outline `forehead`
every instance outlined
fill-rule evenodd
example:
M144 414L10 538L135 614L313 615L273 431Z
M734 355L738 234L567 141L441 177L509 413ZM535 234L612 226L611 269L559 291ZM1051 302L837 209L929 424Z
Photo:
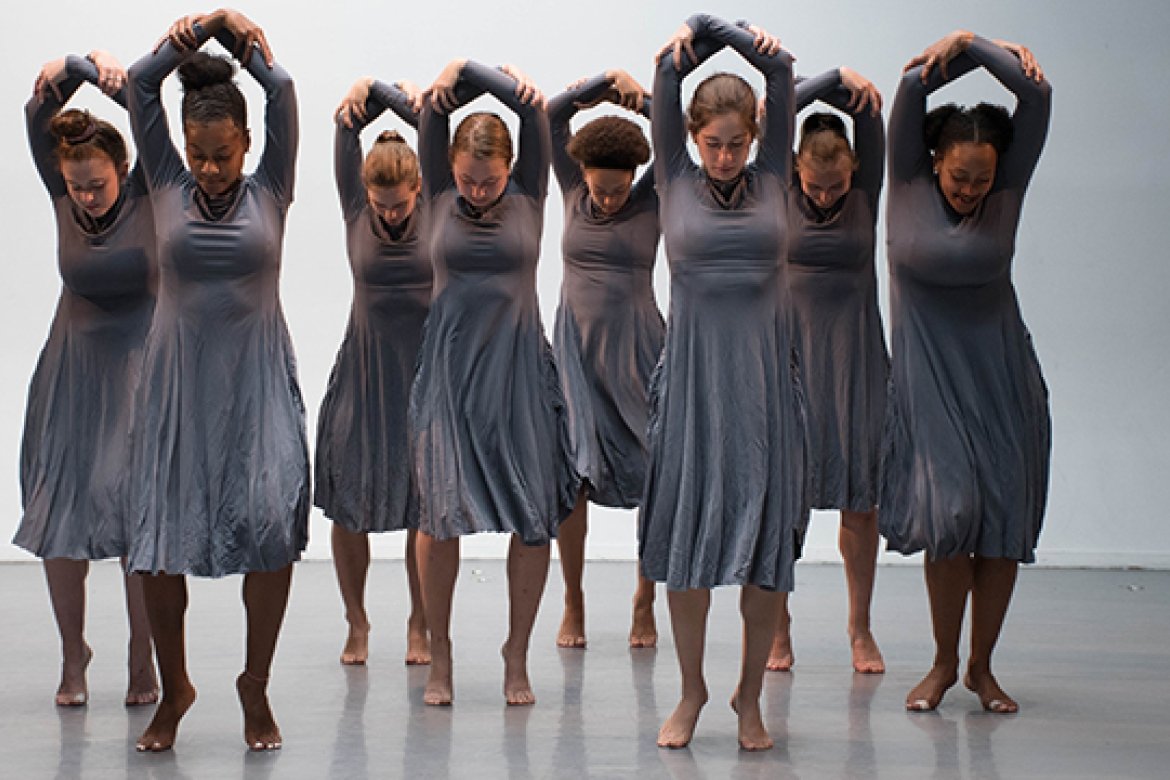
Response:
M459 176L469 177L475 179L485 179L504 176L508 175L508 164L500 157L479 158L469 152L461 151L456 154L452 162L453 171Z
M853 167L853 161L846 154L840 154L828 161L817 159L806 153L800 155L798 171L802 178L809 180L826 180L843 178L851 174Z
M730 140L749 133L749 129L741 116L736 113L723 113L715 116L698 130L698 134L705 139L716 140Z
M981 170L994 169L997 162L997 154L993 146L988 143L961 142L952 145L944 151L943 160L949 165L970 170Z
M603 168L585 168L582 173L591 187L606 189L621 189L629 186L633 177L633 172L627 170Z
M87 180L106 177L110 176L114 171L113 161L106 155L100 153L81 159L62 160L59 165L63 176L72 180Z
M368 187L368 193L371 199L384 204L393 204L405 200L415 192L415 188L406 183L402 183L392 186L374 186Z
M206 122L187 122L184 126L185 137L188 145L210 148L232 145L244 141L244 132L232 119L224 118Z

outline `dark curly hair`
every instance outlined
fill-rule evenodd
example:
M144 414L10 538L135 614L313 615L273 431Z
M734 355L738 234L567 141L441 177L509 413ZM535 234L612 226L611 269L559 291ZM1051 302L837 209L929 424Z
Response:
M582 127L571 139L567 146L568 155L583 168L591 168L633 171L650 159L650 147L640 127L630 120L616 116L605 116L593 120Z
M127 147L123 137L113 125L84 110L70 109L60 113L50 120L49 130L57 142L54 152L58 162L85 160L105 154L117 168L121 168L128 163Z
M182 103L182 122L208 123L230 118L241 130L247 130L247 111L245 98L233 80L235 68L231 61L202 52L194 52L179 66L178 73L184 92Z
M927 114L924 123L924 140L928 149L937 155L944 154L952 146L959 143L990 143L998 155L1002 155L1009 148L1013 138L1014 128L1010 114L1004 107L984 102L969 108L950 103L937 107Z

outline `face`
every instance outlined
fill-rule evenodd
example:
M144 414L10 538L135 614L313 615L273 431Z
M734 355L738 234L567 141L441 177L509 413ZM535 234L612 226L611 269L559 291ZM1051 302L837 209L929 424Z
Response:
M510 169L503 158L495 157L480 159L470 153L461 151L456 154L452 162L452 171L459 194L476 209L485 209L495 203L502 195L507 185Z
M935 167L940 189L951 208L960 215L967 216L975 210L993 185L998 154L990 143L963 142L952 145L936 160Z
M379 187L373 186L367 187L367 196L370 207L384 222L393 227L399 227L414 212L421 184L417 182L413 185L406 183L388 187Z
M247 131L239 127L233 120L225 118L209 122L189 122L185 126L186 153L188 165L198 185L208 197L217 197L229 190L242 176L244 157L250 146L250 137Z
M839 154L829 162L813 159L810 153L798 157L798 175L803 193L820 209L829 209L850 191L853 169L853 160L845 154Z
M731 181L740 175L747 161L753 137L747 125L738 114L726 113L716 116L698 130L693 137L698 149L701 162L708 175L715 181Z
M66 160L61 162L60 169L66 184L68 195L76 206L94 218L100 218L106 215L116 202L120 192L122 182L127 173L125 164L119 169L107 155L101 154L93 157L77 160Z
M634 171L602 168L583 168L582 173L592 202L603 214L612 215L620 211L628 200L634 177Z

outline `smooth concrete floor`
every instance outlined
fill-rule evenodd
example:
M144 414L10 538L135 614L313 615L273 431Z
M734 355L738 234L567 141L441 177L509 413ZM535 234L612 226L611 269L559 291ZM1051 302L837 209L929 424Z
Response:
M0 565L3 598L0 676L0 777L7 778L498 778L1170 778L1170 572L1024 569L995 662L999 680L1022 706L1017 716L987 714L961 685L949 693L938 713L905 713L903 697L926 669L932 655L925 596L919 567L880 567L873 622L890 671L882 676L853 675L844 634L845 604L842 570L834 565L798 565L793 629L797 663L793 673L768 673L764 714L778 746L764 753L737 750L734 715L726 704L737 674L740 630L735 588L715 591L706 663L711 699L689 749L671 751L655 747L656 731L677 700L678 678L663 598L658 601L660 648L630 651L626 642L635 564L591 562L586 566L589 648L582 651L554 647L562 589L555 560L533 642L530 671L539 702L532 708L507 708L502 701L499 648L506 626L505 578L500 561L464 561L455 597L456 702L448 709L421 705L426 669L404 667L405 579L401 561L375 561L369 584L374 626L368 667L343 667L337 662L345 630L332 567L328 562L299 563L270 691L285 742L283 751L253 754L244 749L233 681L242 664L240 578L192 581L189 620L190 665L200 698L184 720L174 752L138 755L132 745L150 717L150 709L123 708L125 630L117 565L96 563L91 571L89 641L95 652L89 675L90 705L70 710L52 705L60 658L40 565Z

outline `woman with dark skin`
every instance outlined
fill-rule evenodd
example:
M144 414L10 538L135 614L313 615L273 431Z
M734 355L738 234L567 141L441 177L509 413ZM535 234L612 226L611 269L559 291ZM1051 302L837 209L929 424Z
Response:
M837 114L813 113L805 119L797 152L793 190L788 201L789 246L786 273L807 404L809 457L814 477L810 502L814 508L841 510L839 545L844 564L849 602L848 633L855 672L882 673L885 665L869 625L878 546L876 506L879 456L887 390L888 360L877 301L874 263L876 218L885 158L880 95L872 83L845 66L798 83L795 92L798 112L819 100L852 116L856 150L850 147L844 123ZM793 664L787 593L768 664L770 670L787 671Z
M141 166L130 172L125 141L113 126L85 111L61 109L86 81L125 107L125 70L108 52L94 51L84 58L72 56L47 63L39 73L26 113L30 150L53 204L58 230L58 262L63 284L56 314L30 386L21 460L21 480L24 514L13 542L41 557L62 646L62 677L54 700L63 707L87 704L86 670L93 653L84 637L86 598L85 585L91 559L126 556L128 543L124 497L125 433L133 416L134 391L141 366L142 350L155 302L156 263L153 216ZM151 658L150 632L139 577L124 576L130 634L127 706L156 702L158 687Z
M791 590L799 537L808 512L804 486L802 403L782 298L786 201L792 166L792 60L776 39L757 29L753 32L698 14L680 28L659 54L652 112L655 176L660 189L662 230L671 270L671 298L665 346L653 387L646 490L640 516L639 554L644 575L665 583L682 683L679 703L658 732L658 746L680 748L689 744L708 693L702 666L712 588L738 584L744 633L740 677L730 703L738 718L738 743L745 750L767 750L774 744L764 724L759 699L782 592ZM742 78L725 72L701 81L684 116L680 89L684 76L724 46L730 46L766 77L765 128L758 126L756 93ZM688 132L698 148L702 167L693 163L686 144ZM747 163L755 139L761 140L755 161Z
M338 352L318 419L314 501L332 521L331 547L349 629L341 660L342 664L363 664L367 661L370 624L365 605L365 587L370 561L369 534L406 529L406 564L411 605L405 661L409 665L430 663L430 650L415 557L418 505L409 452L408 397L432 290L432 263L419 244L421 176L417 156L399 133L388 130L380 134L363 161L359 133L388 109L413 128L417 126L421 95L414 85L404 82L394 85L363 77L350 88L336 112L334 169L347 235L347 252L354 279L354 299L344 340Z
M292 195L297 136L296 99L291 78L274 61L262 30L236 11L223 10L177 20L156 49L129 69L131 120L151 191L159 237L160 294L146 348L141 411L134 437L133 475L141 481L129 568L144 574L145 593L164 692L154 718L137 742L138 750L159 751L172 747L181 718L197 697L186 668L184 631L187 602L186 576L244 575L242 593L247 623L245 666L235 683L243 711L245 743L253 750L279 749L282 739L266 697L269 672L288 597L293 564L307 543L308 463L303 414L292 349L280 304L279 279L284 222ZM213 35L238 58L267 93L264 152L254 174L243 175L243 162L250 143L244 98L232 81L232 62L194 51ZM184 87L183 118L186 164L172 143L161 99L162 82L177 67Z
M564 275L553 346L567 405L577 469L584 482L575 508L559 528L557 538L565 589L565 608L556 643L563 648L586 646L583 577L588 502L631 509L639 504L644 481L649 382L661 350L664 325L653 296L652 275L659 240L658 199L651 168L635 183L636 168L649 160L649 145L637 124L616 115L594 119L572 134L570 123L577 111L607 100L637 113L648 109L648 94L626 71L612 70L577 83L550 101L548 110L555 171L564 201L565 218L562 245ZM629 638L630 647L653 647L658 639L653 613L654 583L639 574Z
M958 30L927 48L907 65L894 104L890 124L890 189L887 213L891 277L892 391L884 454L879 523L891 549L907 554L925 550L924 568L936 650L932 669L905 698L908 710L933 711L958 679L960 638L967 600L971 602L970 655L963 680L988 712L1011 713L1019 709L991 672L991 658L1010 602L1020 562L1032 562L1042 520L1047 490L1050 429L1046 389L1010 276L1023 197L1044 145L1050 113L1051 89L1030 50L1015 44L992 41ZM967 109L948 104L926 113L926 100L933 90L981 66L1018 98L1014 113L986 104Z

